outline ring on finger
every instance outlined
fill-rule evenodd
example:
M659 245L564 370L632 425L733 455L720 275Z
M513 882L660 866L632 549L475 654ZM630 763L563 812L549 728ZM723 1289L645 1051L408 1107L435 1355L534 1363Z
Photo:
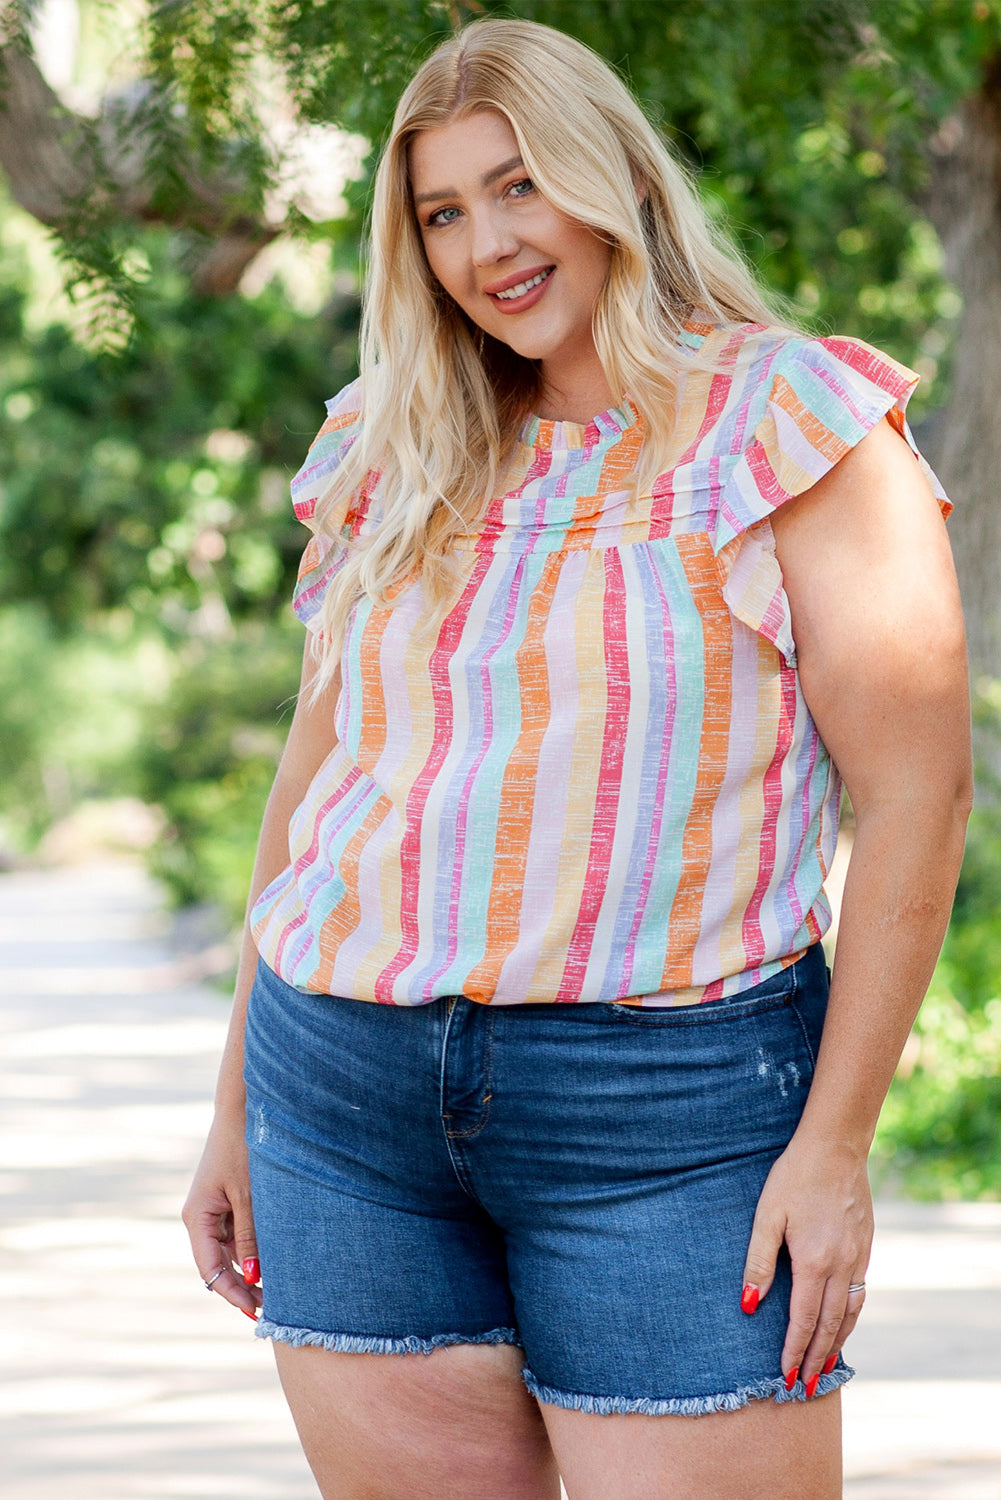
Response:
M862 1282L850 1284L848 1288L848 1294L864 1292L866 1289L866 1284L864 1280Z
M202 1281L207 1291L212 1291L214 1284L224 1272L228 1268L223 1264L214 1274L210 1279Z

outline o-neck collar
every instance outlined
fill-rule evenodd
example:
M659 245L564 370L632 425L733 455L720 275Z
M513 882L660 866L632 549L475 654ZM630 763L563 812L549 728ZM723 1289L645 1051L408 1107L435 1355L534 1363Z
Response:
M519 432L519 442L538 449L563 450L577 450L595 446L610 437L617 437L639 421L639 413L628 397L624 396L620 405L611 407L593 417L587 423L543 418L531 412L527 415Z
M538 449L561 450L580 450L596 446L604 439L617 437L640 421L640 414L626 394L620 405L614 406L583 423L543 418L533 413L527 414L518 434L521 444ZM695 309L684 323L678 342L682 349L698 350L715 326L700 309Z

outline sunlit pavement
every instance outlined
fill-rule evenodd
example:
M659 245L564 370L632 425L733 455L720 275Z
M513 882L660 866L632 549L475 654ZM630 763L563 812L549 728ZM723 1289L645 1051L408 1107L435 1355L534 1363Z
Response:
M134 865L123 862L0 876L0 1300L0 1489L12 1500L217 1500L298 1500L317 1496L282 1401L269 1352L243 1317L202 1290L177 1215L209 1119L209 1098L225 1023L224 997L198 978L220 958L214 951L179 950L152 886ZM861 1374L845 1390L846 1495L852 1500L1001 1500L1001 1205L883 1205L863 1324L846 1352Z

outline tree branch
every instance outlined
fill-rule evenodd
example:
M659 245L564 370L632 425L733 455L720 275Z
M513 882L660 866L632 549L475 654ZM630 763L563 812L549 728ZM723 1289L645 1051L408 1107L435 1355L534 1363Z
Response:
M174 165L171 192L165 194L151 171L152 114L149 88L106 100L100 118L94 121L68 110L45 80L33 55L21 45L0 45L0 163L16 201L36 219L59 232L71 232L81 218L102 214L196 231L211 241L192 273L195 289L207 295L231 294L252 259L283 231L281 226L268 224L245 208L250 184L236 172L219 170L203 173L193 161Z

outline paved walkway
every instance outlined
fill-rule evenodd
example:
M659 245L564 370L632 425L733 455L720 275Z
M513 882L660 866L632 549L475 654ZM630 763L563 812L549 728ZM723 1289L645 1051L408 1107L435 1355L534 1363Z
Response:
M203 977L221 955L196 944L184 952L143 873L126 863L0 876L0 1299L0 1487L11 1500L317 1500L280 1395L269 1352L243 1318L201 1289L176 1215L209 1118L209 1096L225 1025L226 1001ZM882 1205L866 1315L848 1353L862 1373L845 1390L848 1500L1001 1500L1001 1205Z

